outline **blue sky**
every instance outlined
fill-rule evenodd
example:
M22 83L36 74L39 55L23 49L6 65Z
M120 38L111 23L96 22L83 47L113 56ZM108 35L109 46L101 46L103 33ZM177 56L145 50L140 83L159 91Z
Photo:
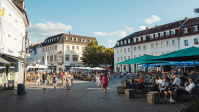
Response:
M116 41L136 31L143 29L147 26L148 27L153 27L156 25L160 25L180 20L186 17L193 18L199 15L194 13L194 8L199 8L199 0L136 0L25 0L26 8L29 20L31 24L28 28L30 41L35 44L44 41L45 38L61 33L68 33L69 27L72 34L87 36L96 37L99 45L103 45L109 48L114 46Z

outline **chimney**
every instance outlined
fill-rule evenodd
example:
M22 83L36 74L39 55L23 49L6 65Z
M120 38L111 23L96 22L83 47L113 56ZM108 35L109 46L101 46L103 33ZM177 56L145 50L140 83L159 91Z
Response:
M148 27L146 27L146 30L150 28Z
M158 25L154 26L157 27L158 27Z
M185 17L185 20L187 20L191 18Z

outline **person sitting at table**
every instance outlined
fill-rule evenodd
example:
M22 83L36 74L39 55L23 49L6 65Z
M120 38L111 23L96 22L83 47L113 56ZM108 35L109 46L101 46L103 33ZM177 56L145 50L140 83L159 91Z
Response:
M164 78L162 82L161 81L161 85L160 83L159 86L160 92L164 93L164 91L166 91L168 84L166 78Z
M165 73L164 78L166 78L166 81L169 82L172 80L168 77L167 73L166 75Z
M143 83L143 80L141 75L139 79L138 78L138 83Z
M189 84L188 86L186 82L185 84L185 88L183 89L178 89L176 92L176 96L175 100L177 101L180 95L185 94L191 94L193 89L195 88L195 86L194 82L192 78L189 78Z
M180 77L179 79L175 73L174 78L175 78L172 84L175 86L180 86L181 82Z
M169 84L164 92L165 96L165 98L163 99L170 101L172 103L177 102L172 99L172 96L174 92L172 86L172 84ZM169 94L170 95L170 99L167 99L167 95Z
M180 74L179 77L181 81L181 82L180 86L184 86L184 82L185 83L187 79L185 78L183 74Z
M157 82L155 83L157 84L161 84L163 81L161 76L159 76L159 78Z

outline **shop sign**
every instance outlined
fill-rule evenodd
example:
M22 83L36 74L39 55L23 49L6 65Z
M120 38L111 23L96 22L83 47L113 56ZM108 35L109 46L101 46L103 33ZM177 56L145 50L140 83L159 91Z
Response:
M4 10L0 10L0 16L4 16Z
M64 56L62 52L63 51L61 51L57 53L57 63L58 65L62 65L63 63L63 56Z

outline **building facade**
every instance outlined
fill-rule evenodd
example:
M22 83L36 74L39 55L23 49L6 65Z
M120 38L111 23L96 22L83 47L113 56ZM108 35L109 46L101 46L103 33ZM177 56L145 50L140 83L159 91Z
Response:
M25 46L26 42L25 41L27 37L27 33L26 28L29 24L24 3L24 0L0 0L0 10L4 10L4 15L0 17L0 61L0 84L7 83L8 80L14 80L16 85L16 83L22 83L24 78L24 56L19 53L21 51L25 51Z
M115 55L114 56L114 64L124 61L126 61L121 59L126 57L124 56L131 55L131 59L134 58L145 55L152 55L157 56L161 55L175 51L193 46L198 46L198 22L199 22L198 18L199 17L190 19L186 17L185 19L178 21L159 26L156 25L155 27L151 28L146 28L146 30L139 31L137 35L132 36L129 38L133 41L128 43L132 44L130 45L123 42L128 40L130 35L122 39L117 41L117 43L114 48ZM132 72L136 72L136 65L115 65L115 71L117 71L118 66L121 68L119 72ZM124 51L125 47L127 47L131 48L131 52L126 53L121 51ZM125 66L131 66L131 70L128 69L125 71Z
M86 45L92 41L96 41L96 38L92 37L82 36L70 34L62 33L45 39L42 45L42 64L47 65L49 70L54 71L63 70L67 70L71 67L78 67L83 66L83 65L80 58L82 57L82 51L85 49Z

